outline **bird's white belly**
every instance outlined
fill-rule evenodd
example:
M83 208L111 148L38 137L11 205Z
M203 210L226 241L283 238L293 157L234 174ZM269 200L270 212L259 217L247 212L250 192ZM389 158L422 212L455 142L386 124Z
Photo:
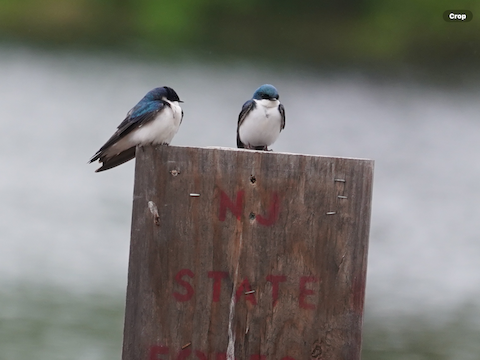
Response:
M166 107L158 114L156 118L134 130L123 138L118 141L105 152L108 158L137 145L162 144L169 144L178 130L182 119L182 111L179 105L171 103L171 107Z
M244 144L254 146L269 146L277 140L281 130L281 116L277 107L269 108L257 105L257 108L250 112L241 125L239 129L239 135L240 139Z
M181 120L181 110L179 107L172 104L172 108L166 106L159 114L156 118L135 130L129 135L129 141L134 145L141 144L139 145L170 143L177 132L179 128Z

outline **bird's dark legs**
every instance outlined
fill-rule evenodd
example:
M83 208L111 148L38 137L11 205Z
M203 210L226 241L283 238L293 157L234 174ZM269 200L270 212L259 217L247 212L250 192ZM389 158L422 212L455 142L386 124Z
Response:
M248 144L246 144L245 147L245 149L255 150L270 151L272 151L268 149L267 145L263 146L255 146Z

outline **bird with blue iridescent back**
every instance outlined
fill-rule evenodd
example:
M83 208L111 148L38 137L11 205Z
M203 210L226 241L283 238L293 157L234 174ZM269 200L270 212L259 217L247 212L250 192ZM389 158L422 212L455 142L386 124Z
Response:
M95 154L88 163L98 160L103 165L95 171L97 172L105 171L122 164L134 158L137 145L169 145L178 130L183 118L183 111L179 104L182 102L176 92L170 87L165 86L156 88L148 92L127 114L125 119L121 122L116 131L111 137Z
M244 103L238 118L237 133L237 147L239 148L268 151L268 146L272 145L277 139L280 133L284 129L286 120L284 106L280 103L277 89L272 85L268 84L264 84L255 91L252 98Z

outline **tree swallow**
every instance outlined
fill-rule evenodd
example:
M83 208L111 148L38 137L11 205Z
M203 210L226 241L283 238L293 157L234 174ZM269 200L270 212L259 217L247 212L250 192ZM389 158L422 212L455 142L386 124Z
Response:
M169 144L178 130L183 118L183 111L179 105L181 101L175 91L169 87L165 86L151 90L127 113L126 117L118 127L116 131L112 136L96 153L90 160L89 163L99 160L103 165L95 171L98 172L110 169L126 162L134 158L137 145L158 144Z
M253 95L252 99L245 102L239 115L237 130L237 147L242 148L258 150L268 150L268 146L274 143L285 126L285 111L284 107L279 101L279 95L277 90L273 85L266 84L259 87Z

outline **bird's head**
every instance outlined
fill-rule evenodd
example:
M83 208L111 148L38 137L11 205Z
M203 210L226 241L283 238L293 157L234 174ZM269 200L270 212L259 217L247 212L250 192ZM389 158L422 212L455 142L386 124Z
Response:
M152 90L145 96L146 99L151 101L156 100L163 100L165 99L172 102L174 101L179 102L184 102L179 99L179 98L178 94L171 88L167 86L163 86L165 87L159 87Z
M273 85L267 84L265 84L261 86L254 92L253 99L258 100L266 99L267 100L277 100L279 99L279 95L277 90Z

